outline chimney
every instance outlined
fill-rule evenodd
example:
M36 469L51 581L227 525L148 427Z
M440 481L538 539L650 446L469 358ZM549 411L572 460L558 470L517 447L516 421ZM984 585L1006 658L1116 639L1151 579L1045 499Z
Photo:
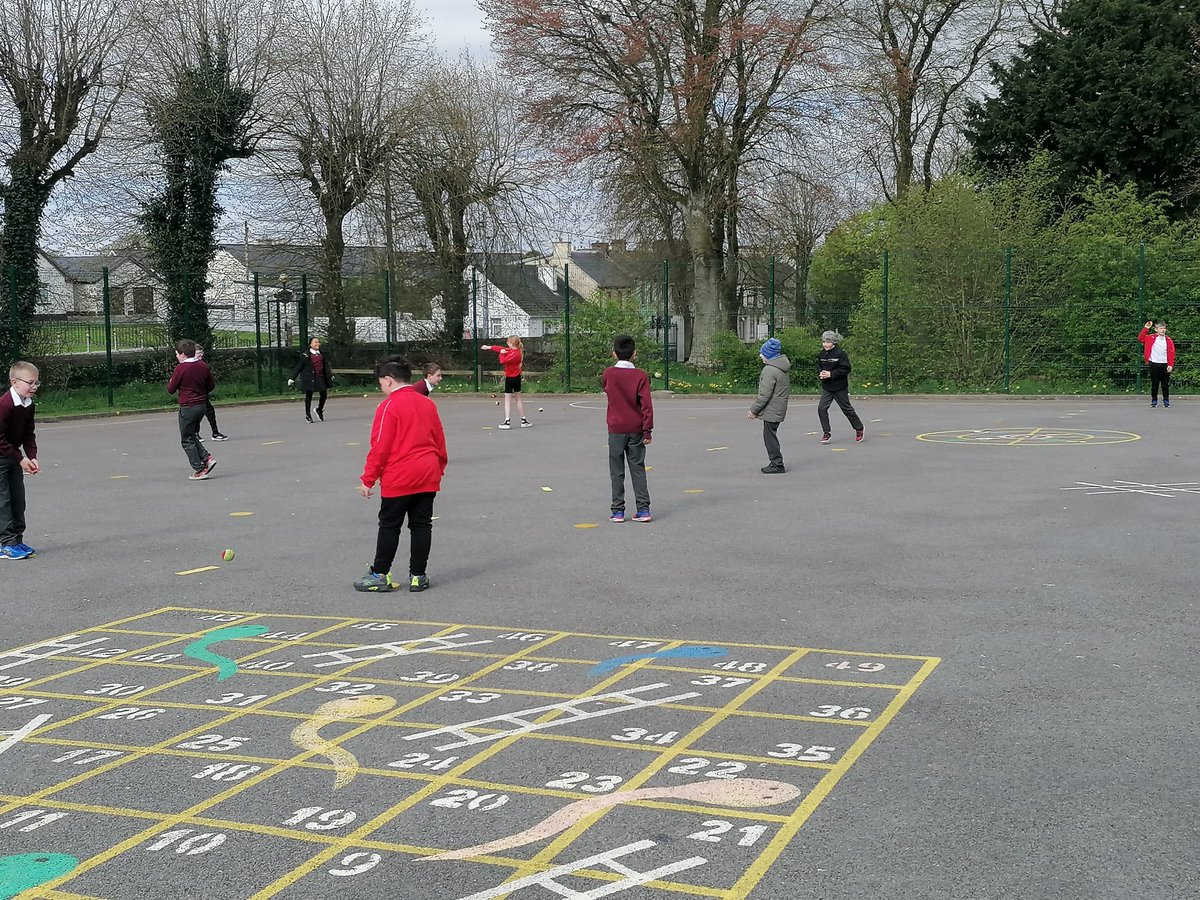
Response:
M568 240L565 241L561 240L552 242L553 249L552 252L552 262L560 265L562 264L569 263L572 250L572 242Z
M607 253L609 250L610 246L608 242L600 241L596 241L592 243L590 250L601 251Z
M611 243L611 247L614 252L620 252L622 253L627 252L627 241L624 239L614 239Z

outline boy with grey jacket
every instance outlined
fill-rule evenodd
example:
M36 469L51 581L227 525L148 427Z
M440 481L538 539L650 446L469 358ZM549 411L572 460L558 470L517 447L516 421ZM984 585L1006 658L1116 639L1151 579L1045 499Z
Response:
M764 364L760 377L757 395L746 417L752 420L758 418L763 421L763 438L768 457L768 465L760 469L765 474L780 474L786 472L777 433L778 428L786 416L790 392L790 360L782 352L781 342L775 338L769 338L760 349L760 358Z

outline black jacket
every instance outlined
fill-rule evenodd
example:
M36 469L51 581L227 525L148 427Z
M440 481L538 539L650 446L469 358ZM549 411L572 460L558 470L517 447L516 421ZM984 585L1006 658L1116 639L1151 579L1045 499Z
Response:
M819 354L817 367L818 373L823 370L828 370L831 374L828 379L820 379L820 383L823 389L832 392L842 391L848 389L848 377L852 370L850 358L846 352L837 345L828 350L824 350Z
M324 364L322 379L317 377L312 363L312 354L310 350L305 350L293 371L293 378L298 379L300 390L317 392L329 390L333 383L333 374L329 356L323 353L321 354Z

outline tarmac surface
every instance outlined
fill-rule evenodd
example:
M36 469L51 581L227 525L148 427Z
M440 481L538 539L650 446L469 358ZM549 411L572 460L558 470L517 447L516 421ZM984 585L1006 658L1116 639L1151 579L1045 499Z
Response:
M653 522L610 524L603 397L529 398L533 428L501 431L494 399L438 395L451 459L436 506L428 593L362 594L349 588L373 556L377 503L355 492L377 396L330 399L325 422L308 426L298 403L218 409L229 442L206 444L219 461L211 480L192 484L171 412L40 425L42 475L28 479L30 560L0 562L0 744L0 898L343 898L419 900L620 896L624 900L697 896L756 900L1194 898L1200 889L1196 576L1200 400L1152 410L1142 398L855 398L868 433L860 445L835 406L832 444L820 446L814 396L796 396L779 432L788 472L766 476L760 423L745 421L746 397L659 399L648 459ZM26 893L6 893L4 858L33 853L77 858L69 873L24 874ZM240 664L232 677L184 649L202 640ZM395 569L403 581L407 536Z

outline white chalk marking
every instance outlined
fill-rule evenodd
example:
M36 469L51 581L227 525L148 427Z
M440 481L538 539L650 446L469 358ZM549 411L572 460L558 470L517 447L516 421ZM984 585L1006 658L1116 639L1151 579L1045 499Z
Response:
M21 728L11 732L0 732L0 735L7 735L6 739L0 743L0 753L1 755L53 717L49 714L43 714L37 716Z
M99 638L76 644L65 643L82 636L78 634L71 634L60 639L43 642L8 652L0 653L0 660L11 659L15 661L0 664L0 671L20 666L32 661L48 658L94 644L107 642L107 638ZM41 653L34 652L43 648L49 648L49 652Z
M666 683L656 683L639 687L532 708L404 736L405 741L418 740L436 735L447 734L460 738L459 742L437 746L437 751L443 751L493 741L503 738L561 726L567 724L664 704L700 696L700 692L692 692L651 700L645 700L631 695L670 686ZM488 725L497 721L517 726L511 730L483 735L471 735L467 729ZM616 701L624 705L589 711L577 708L584 703ZM561 711L569 715L541 723L528 720L552 711Z
M709 861L703 857L692 857L644 872L638 872L619 862L618 858L657 846L653 840L642 840L537 874L503 884L495 888L469 895L460 900L491 900L528 887L538 887L569 900L595 900L639 886L659 878L704 865ZM626 877L587 891L577 891L556 881L558 877L573 874L594 866L605 867Z
M412 655L446 649L452 649L490 643L494 642L489 639L465 642L453 643L454 639L468 637L468 633L460 633L441 638L433 637L407 640L363 646L346 650L339 649L312 654L303 655L304 659L313 659L325 656L333 657L332 661L313 664L318 668L341 664L348 664L371 660ZM370 656L354 656L350 655L377 650L384 651ZM432 644L432 646L409 649L404 645Z

